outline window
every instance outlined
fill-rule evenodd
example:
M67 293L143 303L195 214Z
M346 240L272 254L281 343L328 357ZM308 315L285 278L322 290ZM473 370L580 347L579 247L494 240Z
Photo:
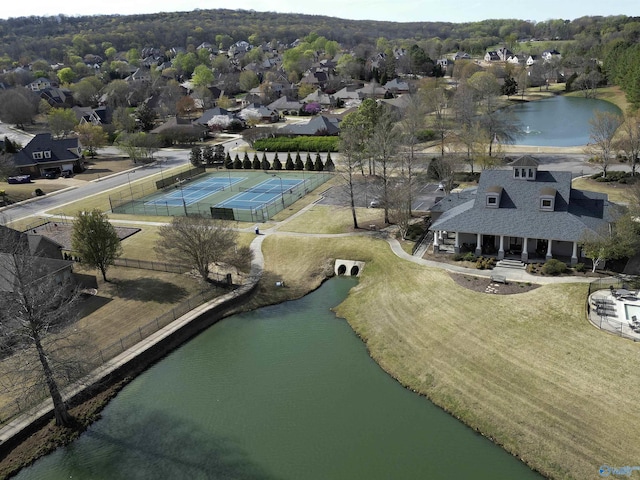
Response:
M529 168L528 172L528 176L529 178L533 178L534 174L533 176L533 169Z
M51 151L45 151L44 154L44 158L49 159L51 158Z
M515 168L517 169L514 169L514 174L515 178L517 178L521 175L519 175L520 173L519 169Z
M486 200L486 205L487 207L496 208L498 207L498 196L496 195L487 195Z
M554 204L553 199L549 198L541 198L540 201L540 209L542 210L549 211L553 211L554 207L553 202Z
M41 152L33 152L33 159L35 160L39 160L43 158L43 153Z

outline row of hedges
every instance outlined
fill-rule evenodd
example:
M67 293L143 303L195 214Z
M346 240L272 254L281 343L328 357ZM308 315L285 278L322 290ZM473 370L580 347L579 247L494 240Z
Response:
M256 140L253 145L255 149L259 151L278 152L309 151L315 151L338 152L338 147L339 137L335 136L302 136L298 137L287 137L265 138Z

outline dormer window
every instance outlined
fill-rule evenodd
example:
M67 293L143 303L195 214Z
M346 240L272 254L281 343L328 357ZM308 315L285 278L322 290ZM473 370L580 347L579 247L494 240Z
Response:
M486 208L499 208L500 199L502 191L502 187L498 186L492 186L487 189L486 194Z
M538 167L538 162L533 158L528 156L524 156L517 160L512 163L513 173L513 178L521 180L536 180L537 169Z
M51 151L45 151L43 152L44 154L44 158L46 159L50 159L51 157Z
M556 190L550 187L546 187L548 188L543 188L540 192L539 203L540 201L540 210L545 211L554 211L555 204Z
M41 160L43 157L43 152L33 152L33 159L36 160Z

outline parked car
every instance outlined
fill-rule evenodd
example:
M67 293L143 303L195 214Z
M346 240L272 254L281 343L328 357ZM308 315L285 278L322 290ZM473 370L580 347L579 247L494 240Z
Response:
M70 178L72 175L72 171L70 170L63 170L61 173L61 177L66 178Z
M44 173L44 177L48 179L55 179L58 177L59 173L59 171L55 170L49 170Z
M19 184L30 183L31 181L30 175L17 175L19 176L14 176L8 177L7 182L10 184Z

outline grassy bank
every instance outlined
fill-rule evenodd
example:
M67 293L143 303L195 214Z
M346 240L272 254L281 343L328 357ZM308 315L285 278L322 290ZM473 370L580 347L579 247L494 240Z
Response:
M640 393L640 379L635 375L638 346L592 328L585 319L584 305L586 285L545 286L526 293L508 296L488 295L461 288L445 272L399 261L384 242L367 239L351 239L349 245L325 244L323 240L281 238L276 246L291 251L338 248L337 256L367 260L360 283L337 309L338 314L345 317L366 343L373 358L388 372L405 385L431 398L434 402L551 478L599 479L598 468L601 464L626 465L640 456L640 447L635 440L640 422L635 400Z

